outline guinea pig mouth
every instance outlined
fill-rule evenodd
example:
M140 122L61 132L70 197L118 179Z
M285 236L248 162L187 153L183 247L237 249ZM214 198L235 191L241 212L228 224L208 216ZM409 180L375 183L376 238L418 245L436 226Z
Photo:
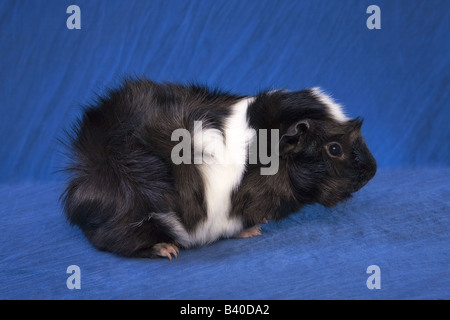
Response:
M359 190L367 184L374 176L376 172L376 169L360 174L359 176L356 180L352 185L352 190L351 192L353 193Z
M366 152L365 157L366 157L365 161L358 162L356 174L352 184L352 193L358 191L363 187L375 176L377 169L377 164L370 152Z
M352 190L351 192L353 193L358 191L367 184L369 180L363 180L355 182L352 186Z
M352 193L350 192L342 192L339 194L334 193L331 197L331 195L329 195L318 202L326 207L331 208L332 208L339 204L340 203L349 199L352 198Z

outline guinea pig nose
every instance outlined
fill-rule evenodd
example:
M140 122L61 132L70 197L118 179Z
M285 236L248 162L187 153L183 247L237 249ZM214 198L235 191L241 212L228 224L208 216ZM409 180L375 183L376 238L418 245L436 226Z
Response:
M377 164L375 159L371 154L371 166L370 164L371 169L369 171L369 180L373 178L375 176L377 169Z
M355 168L358 172L357 174L357 178L354 185L355 191L361 188L370 180L375 176L377 169L377 164L375 159L363 141L359 140L354 143L353 150L355 157L355 163L354 161Z
M362 188L365 184L366 184L375 176L377 169L377 165L375 160L371 154L370 155L369 159L364 162L364 163L360 164L360 171L358 179L359 187L358 189Z
M369 158L364 161L359 163L358 167L360 171L360 177L368 181L373 178L377 170L377 165L375 160L371 154Z

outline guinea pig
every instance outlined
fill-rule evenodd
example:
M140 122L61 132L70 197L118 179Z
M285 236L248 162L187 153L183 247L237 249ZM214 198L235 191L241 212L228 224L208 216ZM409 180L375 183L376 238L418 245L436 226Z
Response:
M260 93L255 96L242 96L197 85L161 84L142 78L125 80L118 89L110 90L93 105L86 108L82 117L69 134L70 162L67 167L70 177L62 197L65 213L70 223L79 226L91 243L99 249L130 257L177 257L179 250L210 244L222 238L239 237L243 238L261 235L261 224L269 219L280 220L300 210L304 205L317 203L331 207L350 197L367 183L376 173L376 161L368 149L360 131L363 120L347 118L340 105L318 88L297 91L273 90Z

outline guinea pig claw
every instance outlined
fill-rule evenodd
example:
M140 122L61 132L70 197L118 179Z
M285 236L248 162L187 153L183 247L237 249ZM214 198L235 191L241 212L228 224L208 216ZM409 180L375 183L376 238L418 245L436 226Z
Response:
M172 261L172 255L167 251L169 250L164 250L166 249L162 250L160 254L163 257L167 257L171 263Z
M261 227L260 225L256 225L252 227L244 230L243 230L235 235L234 237L239 238L250 238L255 236L259 236L262 234L261 231Z
M179 252L179 249L176 245L167 243L158 243L153 247L156 253L156 255L163 257L167 257L168 258L171 263L172 261L172 255L176 259Z
M169 254L173 255L175 258L176 260L177 258L177 254L178 256L179 251L178 247L174 245L170 245L168 248ZM171 261L170 257L169 260Z

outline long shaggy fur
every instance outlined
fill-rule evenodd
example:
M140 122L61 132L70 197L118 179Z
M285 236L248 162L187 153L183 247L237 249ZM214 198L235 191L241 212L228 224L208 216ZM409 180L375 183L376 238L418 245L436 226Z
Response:
M327 206L332 206L349 197L372 178L376 170L376 164L360 133L361 119L347 119L330 98L316 88L294 92L280 91L263 92L252 99L196 85L159 84L145 79L125 81L120 88L111 91L96 104L86 109L82 118L75 126L69 142L72 162L68 166L71 176L63 197L64 208L69 221L81 228L86 236L97 248L132 257L156 257L161 243L167 243L186 248L211 242L229 234L220 234L202 243L195 240L205 222L215 218L208 211L210 197L205 194L204 168L194 164L174 164L171 160L171 151L178 142L170 139L175 129L185 129L194 134L194 121L202 121L204 128L224 132L227 122L234 114L233 108L245 99L249 99L244 124L252 129L279 129L279 168L277 174L264 176L259 173L263 163L245 163L240 181L229 192L230 206L227 221L234 221L237 231L253 226L266 218L281 219L298 210L304 205L317 202ZM343 153L333 157L329 152L329 143L338 143ZM250 143L259 143L257 135Z

